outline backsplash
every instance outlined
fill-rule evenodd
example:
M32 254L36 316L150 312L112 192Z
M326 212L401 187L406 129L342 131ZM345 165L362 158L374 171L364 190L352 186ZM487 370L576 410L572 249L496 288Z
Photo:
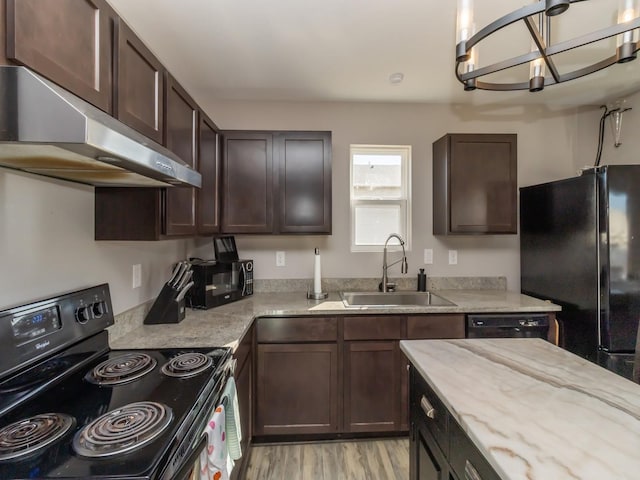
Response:
M427 277L427 290L506 290L507 282L506 277ZM111 340L122 337L142 325L146 315L153 304L153 300L130 309L115 316L115 324L107 329ZM313 285L313 281L309 279L255 279L254 284L254 293L305 292L311 289ZM377 290L380 278L327 278L322 280L323 290L327 292L350 291L368 291ZM397 283L397 290L415 291L417 286L417 278L394 278L389 280Z
M427 277L427 290L467 289L498 290L506 290L507 286L506 277ZM309 279L255 279L254 284L254 293L287 292L305 292L313 288L313 281ZM381 278L324 278L322 282L322 289L326 292L351 291L368 291L377 290ZM417 291L417 278L400 277L402 278L391 278L390 281L395 282L398 290Z

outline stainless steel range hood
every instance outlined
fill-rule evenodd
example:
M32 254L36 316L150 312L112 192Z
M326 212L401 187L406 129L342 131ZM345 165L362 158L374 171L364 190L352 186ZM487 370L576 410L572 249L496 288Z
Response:
M201 175L189 167L172 152L125 125L88 103L23 67L1 66L0 71L0 166L97 186L141 186L145 187L168 186L201 186Z

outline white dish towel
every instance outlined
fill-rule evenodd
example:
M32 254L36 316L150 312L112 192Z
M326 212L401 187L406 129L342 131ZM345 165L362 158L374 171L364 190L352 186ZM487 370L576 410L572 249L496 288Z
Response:
M240 443L242 439L241 424L236 386L234 378L230 377L227 381L225 388L222 394L222 403L225 407L225 420L226 426L227 446L229 455L232 460L237 460L242 457L241 445Z
M220 405L215 408L214 412L205 429L208 439L207 449L200 454L200 480L229 480L227 465L228 457L225 423L225 409L223 405Z

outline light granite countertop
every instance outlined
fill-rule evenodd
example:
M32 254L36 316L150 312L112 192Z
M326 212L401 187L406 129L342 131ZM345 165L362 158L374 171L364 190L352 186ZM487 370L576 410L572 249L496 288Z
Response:
M455 304L455 306L359 308L345 308L338 293L331 293L327 299L322 301L307 300L305 292L283 293L258 293L233 303L206 310L187 309L185 320L177 324L142 325L143 316L125 321L116 319L116 325L109 328L111 348L141 348L196 347L227 345L234 345L245 333L255 318L262 316L328 315L336 314L347 315L446 313L519 312L545 312L561 310L557 305L514 292L502 290L456 290L439 290L435 293Z
M590 362L540 339L469 339L465 340L421 340L401 341L401 348L503 480L538 480L561 479L600 480L605 479L628 480L640 478L640 386Z

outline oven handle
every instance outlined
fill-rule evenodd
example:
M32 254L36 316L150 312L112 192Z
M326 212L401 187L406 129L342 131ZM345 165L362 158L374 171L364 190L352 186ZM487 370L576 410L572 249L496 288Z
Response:
M237 359L233 358L229 358L225 364L224 363L223 369L222 369L224 373L230 375L228 376L233 376L236 366L237 362Z
M188 457L185 461L183 465L180 469L172 479L173 480L187 480L192 471L194 465L199 459L201 453L207 446L208 442L208 438L206 434L204 434L201 439L198 443L195 449ZM198 469L199 467L199 461L198 463Z

